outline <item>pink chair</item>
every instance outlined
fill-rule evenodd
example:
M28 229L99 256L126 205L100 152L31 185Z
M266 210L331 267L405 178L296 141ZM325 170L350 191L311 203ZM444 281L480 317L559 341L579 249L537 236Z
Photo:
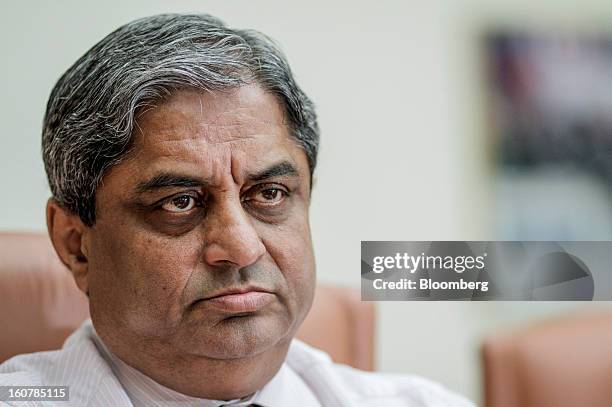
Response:
M612 313L579 314L550 321L510 334L491 337L486 340L482 350L484 366L485 392L485 407L571 407L582 406L597 407L612 406Z

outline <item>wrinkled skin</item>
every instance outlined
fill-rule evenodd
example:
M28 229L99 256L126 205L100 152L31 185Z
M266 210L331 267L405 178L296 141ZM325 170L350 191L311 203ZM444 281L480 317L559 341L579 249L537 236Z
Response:
M255 85L246 85L230 91L210 93L193 90L179 90L160 104L139 114L132 149L128 156L106 174L96 193L96 223L91 227L84 226L77 216L64 210L52 199L48 202L47 217L50 234L59 255L73 273L78 286L89 295L91 316L96 330L109 349L124 361L167 387L191 396L214 399L233 399L253 393L271 379L283 363L290 341L310 308L315 284L314 261L309 225L310 175L306 156L290 135L290 127L276 98ZM228 288L255 287L270 294L267 302L248 312L237 312L212 306L207 299Z

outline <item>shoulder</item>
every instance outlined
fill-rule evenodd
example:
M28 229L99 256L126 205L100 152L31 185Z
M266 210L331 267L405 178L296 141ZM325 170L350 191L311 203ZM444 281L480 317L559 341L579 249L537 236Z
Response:
M69 386L70 405L86 405L91 401L95 399L94 394L101 385L107 388L114 387L115 378L110 367L102 357L91 337L91 321L87 321L68 338L61 350L34 353L19 355L11 358L0 365L0 386Z
M333 405L393 406L436 407L472 407L475 405L462 396L450 391L441 385L418 376L366 372L344 365L333 363L328 355L299 341L294 341L291 347L287 362L313 389L319 396L323 395Z
M58 350L18 355L9 359L0 365L0 383L7 383L14 379L20 381L28 378L28 383L14 383L19 384L63 385L62 381L74 381L84 372L97 370L104 365L96 346L88 336L90 325L86 323L77 330L66 340L62 349Z
M380 405L417 406L423 406L474 407L472 403L462 396L447 389L442 385L418 376L365 372L343 365L334 365L335 373L348 388L355 398L364 401L386 401Z

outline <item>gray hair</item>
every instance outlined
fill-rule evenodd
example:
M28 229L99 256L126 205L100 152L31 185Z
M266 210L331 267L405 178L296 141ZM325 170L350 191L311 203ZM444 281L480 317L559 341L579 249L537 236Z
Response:
M207 15L164 14L136 20L121 27L97 43L63 74L51 92L45 116L42 137L43 159L52 195L59 204L79 216L86 225L91 226L95 223L95 193L104 175L112 166L117 165L130 150L137 111L165 98L177 89L192 88L208 91L219 91L255 82L277 97L283 107L291 126L291 134L306 153L312 177L316 164L319 136L316 114L313 104L296 83L285 56L271 39L256 31L231 29L218 19Z

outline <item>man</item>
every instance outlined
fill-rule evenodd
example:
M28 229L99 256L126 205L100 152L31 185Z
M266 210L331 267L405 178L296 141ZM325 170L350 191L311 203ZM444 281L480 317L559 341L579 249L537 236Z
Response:
M319 134L313 104L296 84L284 56L270 40L257 32L229 29L218 20L207 15L161 15L138 20L121 27L93 47L60 78L50 96L43 128L43 157L53 196L46 205L48 230L55 249L89 299L91 318L67 340L62 350L15 357L0 366L0 385L68 385L72 406L232 405L291 406L467 406L468 401L422 379L371 374L332 364L326 355L292 338L311 306L315 284L314 260L308 220L312 176L316 163Z

